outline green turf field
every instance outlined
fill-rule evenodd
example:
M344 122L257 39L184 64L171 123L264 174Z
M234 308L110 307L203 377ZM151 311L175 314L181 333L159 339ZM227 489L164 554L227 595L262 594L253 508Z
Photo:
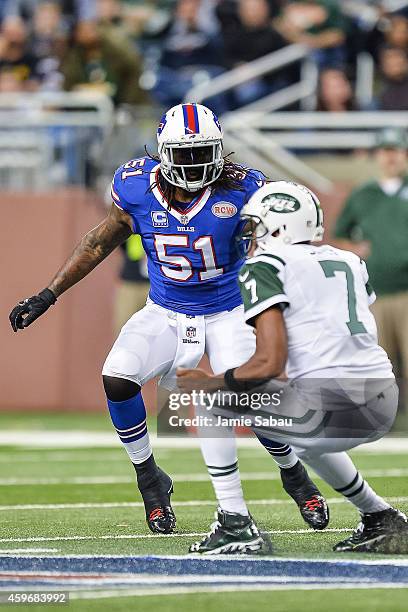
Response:
M172 537L151 535L145 524L141 500L135 484L134 473L121 447L93 448L81 446L77 448L37 448L34 443L38 431L72 430L105 431L109 421L102 416L44 416L0 416L2 432L15 430L26 431L27 447L0 446L0 555L15 551L20 555L183 555L197 536L207 530L212 520L215 507L214 497L198 449L158 448L155 453L157 462L173 476L175 481L174 505L178 522L178 533ZM331 521L328 531L317 533L307 530L295 506L282 489L277 468L263 448L241 448L239 458L245 493L252 513L261 527L270 532L277 556L316 559L340 558L331 552L332 545L345 536L342 530L355 528L359 516L352 506L318 480L322 490L330 501ZM263 609L294 611L326 602L323 608L356 610L408 610L408 591L404 589L373 589L368 590L320 591L292 590L259 591L238 593L204 593L160 596L160 602L154 594L143 597L122 597L71 601L69 610L126 610L130 608L147 610L150 605L166 610L211 610L221 607L237 611ZM354 453L356 464L376 490L408 513L408 452ZM360 560L369 555L358 555Z

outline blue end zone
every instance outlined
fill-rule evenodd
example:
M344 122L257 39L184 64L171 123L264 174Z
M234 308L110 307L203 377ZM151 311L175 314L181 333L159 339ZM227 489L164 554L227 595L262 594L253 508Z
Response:
M21 557L5 555L0 557L0 589L14 587L23 588L45 586L65 586L71 588L100 588L107 585L118 587L188 587L197 589L197 585L218 587L250 584L270 587L282 585L320 585L334 584L354 586L370 584L374 587L384 585L408 586L408 560L396 559L372 561L354 560L338 560L317 561L298 559L266 559L229 557L225 558L145 556L134 557L126 556L107 557L102 556L52 557Z

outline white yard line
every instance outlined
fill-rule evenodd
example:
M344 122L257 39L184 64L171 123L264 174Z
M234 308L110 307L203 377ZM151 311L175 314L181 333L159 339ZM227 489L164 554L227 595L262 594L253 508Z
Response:
M12 464L21 463L28 464L49 462L56 463L71 463L86 462L95 456L95 449L91 448L87 453L83 448L79 451L73 449L70 451L45 451L41 449L34 451L28 451L21 449L0 454L0 464ZM127 463L127 455L120 446L118 449L98 449L98 455L102 452L104 461ZM170 451L161 450L159 455L167 457Z
M55 449L78 448L116 448L120 447L120 442L114 431L105 431L101 432L78 430L50 430L46 431L38 430L11 430L0 432L0 445L24 447L25 448L30 447L30 451L35 448ZM165 438L151 433L150 438L156 448L180 448L184 449L199 448L199 444L197 438ZM251 438L246 438L242 440L242 445L248 447L253 447L260 444L255 439Z
M390 583L374 584L371 582L355 584L351 583L346 584L333 582L332 584L312 584L296 585L292 584L270 585L245 585L217 586L211 587L205 586L188 588L184 587L176 587L145 589L118 589L87 591L78 591L70 592L70 600L87 599L102 599L124 597L154 596L161 595L180 595L204 593L237 592L235 591L246 592L280 590L282 591L291 590L310 591L308 590L367 589L384 589L403 588L407 589L407 584L401 583Z
M101 432L77 430L51 430L47 431L37 430L11 430L0 432L0 445L15 446L32 449L37 448L51 449L84 448L98 447L105 448L117 448L120 443L114 432ZM358 452L393 453L403 453L408 452L408 438L397 438L388 437L373 443L360 446ZM155 448L174 449L185 449L198 448L199 444L197 438L168 438L151 434L151 440ZM240 448L259 448L259 442L253 437L238 438L238 444Z
M21 554L25 554L30 555L33 553L39 554L40 553L57 553L61 550L54 548L17 548L15 549L11 548L9 549L0 549L0 554L12 555Z
M28 504L0 505L0 512L5 511L48 510L74 509L121 508L144 508L143 502L97 502L93 503L79 502L78 503L44 504ZM216 506L215 500L191 500L189 501L175 501L171 503L175 507L189 507ZM279 500L281 499L259 499L257 500L247 500L248 505L256 505L260 506L267 505L289 505L294 503L289 499ZM404 503L408 502L408 497L403 496L397 497L386 497L385 499L391 503ZM337 497L339 498L330 498L326 500L329 505L348 503L345 498Z
M0 486L35 486L58 485L95 485L118 484L129 484L135 482L135 478L131 476L123 476L102 475L98 476L76 476L64 478L54 477L37 478L25 477L20 477L0 478ZM362 470L364 477L380 477L395 478L408 476L408 468L392 468L390 469L370 469ZM265 480L269 481L280 480L280 476L276 471L260 472L240 472L241 480L256 481L261 481ZM204 473L191 474L190 472L172 475L174 482L206 482L210 480L208 474Z
M74 509L117 508L144 508L143 502L114 502L84 503L80 502L78 503L52 504L32 504L10 505L0 505L0 511L49 510ZM191 507L216 506L215 500L192 500L190 501L175 501L171 504L175 507ZM294 503L290 500L261 499L263 500L250 500L246 503L253 505L284 505ZM343 503L346 501L341 498L336 498L327 502L334 503Z
M79 541L122 540L136 540L164 538L182 538L201 537L207 534L204 532L194 532L192 533L152 534L112 534L100 536L83 536L79 535L67 536L52 536L50 537L44 536L24 538L1 538L0 543L15 543L40 542ZM321 533L323 534L329 532L335 533L350 532L352 527L348 528L342 528L336 529L332 528L328 528L320 532L316 532L311 529L285 530L273 530L266 532L273 535Z
M45 462L60 463L81 463L94 460L96 451L99 458L103 452L103 460L115 463L121 463L127 466L128 460L126 453L120 445L115 448L111 448L95 449L94 447L77 449L56 450L39 448L35 449L20 448L6 451L7 453L0 453L0 464L8 464L12 465L17 463L32 464L41 464ZM260 444L255 447L240 448L240 458L251 459L263 459L267 458L266 452ZM173 449L167 448L160 448L157 453L161 460L174 457ZM373 450L370 454L376 454L383 456L384 452ZM394 454L407 454L407 451L403 452L398 451ZM355 449L354 453L359 451L359 449ZM187 448L188 451L192 450Z

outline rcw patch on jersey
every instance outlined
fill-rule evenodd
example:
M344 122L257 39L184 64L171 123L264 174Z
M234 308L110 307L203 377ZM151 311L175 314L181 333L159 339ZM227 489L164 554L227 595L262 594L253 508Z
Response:
M234 216L237 212L237 207L233 204L229 202L225 202L221 201L214 204L211 209L214 215L219 218L229 218Z

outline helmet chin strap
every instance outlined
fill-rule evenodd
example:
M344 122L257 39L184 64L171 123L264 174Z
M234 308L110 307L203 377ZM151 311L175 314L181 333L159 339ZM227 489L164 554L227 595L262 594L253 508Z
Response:
M268 248L268 245L272 245L271 246L280 244L287 245L292 244L292 240L286 233L286 226L284 225L269 233L263 238L265 245L264 251Z
M289 236L280 234L276 236L270 234L263 238L259 244L257 240L257 246L263 250L267 250L271 247L280 245L288 245L293 244L292 240Z

